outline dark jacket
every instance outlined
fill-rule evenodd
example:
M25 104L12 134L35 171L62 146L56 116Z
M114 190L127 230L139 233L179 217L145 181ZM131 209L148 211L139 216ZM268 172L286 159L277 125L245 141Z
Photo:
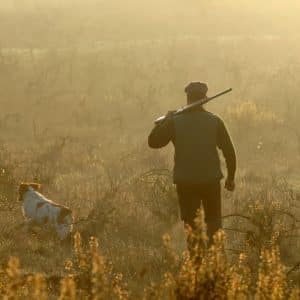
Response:
M220 180L223 176L221 170L219 157L217 148L221 149L225 158L228 172L228 178L233 181L236 169L236 157L234 148L229 135L222 120L213 114L202 109L197 109L187 113L175 116L156 126L149 135L148 141L150 148L160 148L166 146L171 140L175 147L174 184L199 184L215 182Z

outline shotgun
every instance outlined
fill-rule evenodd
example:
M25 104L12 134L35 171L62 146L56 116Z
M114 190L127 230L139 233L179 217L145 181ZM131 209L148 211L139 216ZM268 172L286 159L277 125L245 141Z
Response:
M181 114L191 110L196 107L199 106L203 105L209 102L214 99L226 94L232 91L232 89L230 88L214 96L202 99L191 104L185 106L179 109L173 113L173 116ZM162 122L166 119L166 116L162 116L155 120L155 124L158 124Z

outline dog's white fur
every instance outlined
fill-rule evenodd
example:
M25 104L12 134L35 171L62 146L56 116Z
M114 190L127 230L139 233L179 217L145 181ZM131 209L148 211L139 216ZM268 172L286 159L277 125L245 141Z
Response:
M72 211L68 208L64 206L58 204L48 199L39 193L40 185L33 183L21 183L19 190L19 201L23 201L23 214L29 226L35 224L48 229L53 230L57 233L58 237L62 240L66 239L71 233L73 229L73 220Z

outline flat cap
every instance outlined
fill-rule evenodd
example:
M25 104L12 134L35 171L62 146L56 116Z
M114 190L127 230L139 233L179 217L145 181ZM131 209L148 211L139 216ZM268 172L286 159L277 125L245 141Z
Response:
M185 91L185 93L190 94L197 94L206 95L208 88L206 84L205 83L197 82L191 82L190 84L186 86Z

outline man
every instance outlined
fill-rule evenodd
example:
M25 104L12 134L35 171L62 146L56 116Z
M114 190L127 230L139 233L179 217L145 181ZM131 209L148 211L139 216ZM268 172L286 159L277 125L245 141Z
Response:
M148 138L148 143L151 148L160 148L166 146L171 140L174 145L175 149L174 183L176 184L182 220L187 224L193 227L197 209L203 206L207 228L207 233L211 243L213 234L222 227L221 216L221 187L220 182L223 177L217 148L221 149L225 158L227 169L227 178L225 182L225 188L230 191L234 191L235 187L236 157L234 147L230 137L223 122L220 118L205 110L201 105L187 112L173 117L173 112L169 112L166 119L154 127ZM185 89L188 104L205 98L208 90L207 85L199 82L192 82Z

